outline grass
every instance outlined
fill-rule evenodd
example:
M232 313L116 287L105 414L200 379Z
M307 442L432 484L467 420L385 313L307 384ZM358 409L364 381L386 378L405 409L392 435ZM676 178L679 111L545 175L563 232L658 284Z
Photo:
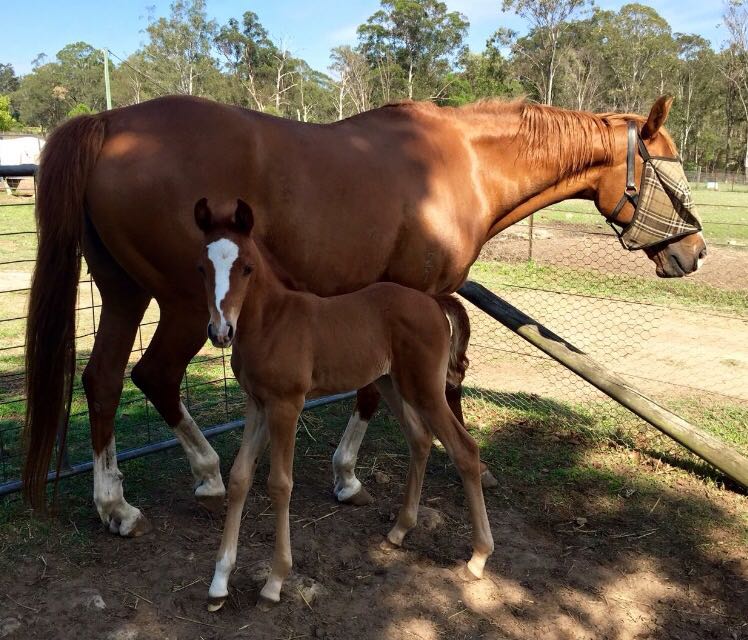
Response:
M717 244L728 244L740 247L748 247L748 192L721 192L698 190L694 196L704 227L704 231L708 241ZM539 223L548 222L581 225L599 225L605 222L591 201L583 200L568 200L545 209L535 215L535 221Z
M560 292L668 305L697 306L705 309L726 311L742 315L748 313L748 292L728 290L690 281L675 279L666 280L619 274L611 275L591 269L572 268L539 264L534 262L508 263L489 261L478 261L472 266L470 277L487 285L498 285L533 288Z

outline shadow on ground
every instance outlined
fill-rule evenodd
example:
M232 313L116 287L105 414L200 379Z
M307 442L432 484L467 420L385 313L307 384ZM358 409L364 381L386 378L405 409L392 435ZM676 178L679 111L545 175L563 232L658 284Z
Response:
M407 466L407 451L393 422L384 414L376 420L362 450L357 473L375 496L375 503L362 507L338 506L331 497L330 459L351 407L340 405L307 414L298 438L292 516L292 538L296 573L301 579L285 587L281 605L264 614L254 607L260 585L256 577L272 552L273 520L264 486L266 463L260 467L242 528L239 565L232 579L232 597L221 612L209 615L204 606L222 523L199 510L190 497L188 464L177 453L161 454L122 465L129 499L144 508L154 525L154 533L136 540L120 540L102 531L90 502L89 477L65 482L56 520L30 520L16 500L2 503L2 618L18 621L17 638L284 638L373 639L678 638L747 638L748 564L746 557L746 497L664 463L658 462L614 439L597 437L593 418L546 400L518 419L511 408L521 399L511 394L491 397L475 393L466 400L467 415L500 484L485 495L496 546L483 581L464 583L455 570L469 557L470 533L460 481L442 450L433 450L424 487L424 518L399 551L385 553L378 547L398 508ZM233 432L217 440L226 474L239 438ZM96 609L93 596L100 595L107 608ZM314 597L309 585L319 585Z

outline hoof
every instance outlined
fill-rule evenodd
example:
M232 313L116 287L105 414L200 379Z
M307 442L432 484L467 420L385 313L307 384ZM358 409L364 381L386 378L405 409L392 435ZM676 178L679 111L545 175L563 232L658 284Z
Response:
M478 576L473 573L470 569L467 563L466 563L459 566L454 572L461 581L466 583L475 582L481 579L482 576Z
M123 536L121 537L136 538L142 536L148 533L152 530L152 526L147 518L140 512L132 524L112 519L109 524L109 532Z
M226 600L225 596L221 597L209 597L208 599L207 608L209 612L215 612L222 608Z
M152 530L152 526L150 522L146 517L141 514L134 525L129 532L125 534L128 537L136 538L151 532Z
M346 504L350 504L356 506L363 506L371 503L375 500L373 498L363 486L358 492L352 496L346 499L339 501Z
M401 549L401 546L394 543L389 538L385 537L379 544L379 549L382 551L387 553L399 550Z
M261 594L258 597L257 608L263 611L269 611L275 607L281 600L273 600Z
M498 486L498 482L491 472L486 468L482 472L480 476L481 484L483 489L490 489L494 488Z
M224 502L225 494L219 495L201 495L196 496L198 504L212 514L218 514L222 512L224 507Z

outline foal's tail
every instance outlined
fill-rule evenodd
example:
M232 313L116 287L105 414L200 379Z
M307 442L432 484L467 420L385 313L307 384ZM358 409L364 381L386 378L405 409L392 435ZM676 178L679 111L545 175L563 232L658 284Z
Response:
M454 295L439 295L434 298L447 317L451 326L451 336L449 360L447 374L447 385L453 388L460 387L465 375L469 362L466 353L470 337L470 324L468 315L463 305Z
M38 250L31 288L26 334L26 386L27 402L24 441L26 453L22 477L25 498L34 507L43 507L45 485L56 434L62 428L63 442L69 416L75 367L75 307L81 261L81 250L84 219L84 198L89 176L100 152L105 136L105 120L95 116L80 116L62 125L51 135L42 152L36 203Z

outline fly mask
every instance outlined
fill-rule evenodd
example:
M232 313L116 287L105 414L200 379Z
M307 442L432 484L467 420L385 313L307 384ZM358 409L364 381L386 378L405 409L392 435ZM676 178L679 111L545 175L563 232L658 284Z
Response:
M691 191L679 157L654 157L650 155L639 134L635 122L628 121L627 167L627 182L624 194L617 204L608 221L624 247L630 251L640 249L701 231L702 225L692 198ZM630 224L624 225L617 222L616 218L627 200L636 208ZM642 177L639 189L635 186L635 154L637 149L644 162ZM613 223L620 225L620 231Z

